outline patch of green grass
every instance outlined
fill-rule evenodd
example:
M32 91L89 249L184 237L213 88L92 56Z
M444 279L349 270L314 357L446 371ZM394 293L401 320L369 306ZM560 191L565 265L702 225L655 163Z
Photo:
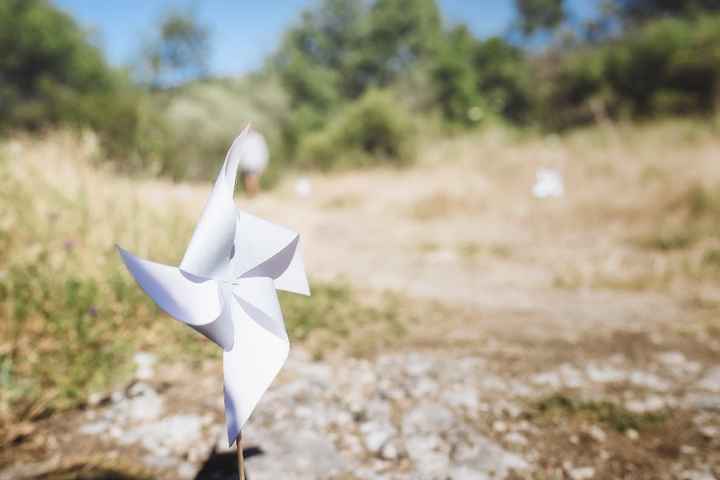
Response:
M643 168L640 174L640 179L646 183L650 183L656 181L662 180L667 177L667 172L655 165L648 165Z
M687 249L705 238L720 238L720 224L718 220L720 216L720 188L710 188L700 184L694 184L667 205L667 213L676 217L674 223L661 223L656 232L639 239L637 243L644 247L664 251L669 251Z
M372 299L366 300L350 288L349 284L341 282L331 283L314 281L311 285L313 295L309 297L280 293L280 298L285 318L286 327L292 340L302 342L319 358L328 351L337 349L360 355L374 352L406 333L401 317L400 298L389 294Z
M499 244L494 244L489 247L490 253L497 257L504 258L508 258L512 256L512 250L510 246Z
M457 249L460 255L461 256L467 259L474 259L482 255L488 255L499 258L509 258L512 254L512 250L509 246L501 244L494 244L484 245L477 242L469 241L458 244Z
M459 195L454 193L443 191L437 191L416 201L409 209L409 214L414 220L421 221L431 221L459 214L477 212L483 209L483 205L478 199L468 195Z
M470 259L475 259L481 254L483 250L482 246L477 243L473 242L465 242L458 245L458 251L463 258Z
M575 290L580 288L583 284L585 280L584 279L579 271L572 269L563 269L556 272L553 277L552 284L554 288L566 290Z
M432 253L437 251L440 249L440 245L438 243L434 242L423 242L418 245L418 250L423 253Z
M622 406L606 400L598 401L576 399L560 393L556 393L541 399L534 403L532 407L536 415L553 418L562 417L580 417L597 422L602 423L615 430L622 433L631 429L641 431L662 424L669 418L667 412L656 412L636 413L628 410Z
M662 251L669 251L685 249L696 243L699 238L699 232L685 227L676 227L672 228L664 227L656 233L640 239L639 244L644 247Z
M712 248L705 251L702 259L702 263L704 267L711 270L715 272L720 272L720 248Z
M118 382L126 381L132 373L132 353L138 350L148 350L165 357L183 358L191 364L217 356L217 349L208 341L159 311L116 261L116 266L102 272L105 278L99 280L89 275L71 274L78 269L69 257L58 269L48 267L45 262L13 267L0 278L0 305L4 311L0 349L0 423L14 419L30 418L83 403L90 392L106 390ZM311 297L280 294L287 327L291 340L303 344L318 357L330 350L341 350L360 355L375 351L403 334L398 299L388 295L366 301L352 290L348 284L315 282Z
M83 401L89 392L105 388L116 380L128 375L131 370L128 359L135 343L138 307L146 302L137 295L117 301L115 291L91 276L67 274L78 269L68 259L64 268L52 268L42 261L32 265L14 265L0 280L5 316L3 328L3 348L0 354L0 412L14 416L35 416L49 410L65 408ZM113 284L115 289L120 289L117 278ZM125 285L123 289L130 292L131 286Z
M685 203L692 217L697 218L710 214L715 214L720 213L720 194L716 190L711 190L699 184L695 184L689 188L685 194L680 199L681 204Z
M362 200L359 195L345 194L347 195L338 195L331 198L323 204L323 207L329 209L343 209L355 207L361 204Z

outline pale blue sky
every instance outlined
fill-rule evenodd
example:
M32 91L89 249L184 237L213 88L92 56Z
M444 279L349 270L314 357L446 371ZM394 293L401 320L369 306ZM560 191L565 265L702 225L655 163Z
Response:
M299 13L305 8L314 4L316 0L204 0L200 1L184 0L53 0L55 4L71 14L83 25L94 32L98 42L106 52L111 62L117 65L128 64L136 57L143 39L151 34L151 28L161 14L171 7L186 7L190 5L201 21L210 27L213 48L210 69L211 73L218 75L228 75L245 72L260 67L264 58L276 48L284 31L299 18ZM479 38L504 33L515 16L514 0L437 0L447 23L465 22ZM581 18L591 16L600 0L569 0L573 14Z

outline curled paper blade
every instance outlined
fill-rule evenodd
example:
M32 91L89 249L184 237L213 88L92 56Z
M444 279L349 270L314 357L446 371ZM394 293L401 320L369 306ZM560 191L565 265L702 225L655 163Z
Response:
M123 261L130 272L141 287L163 311L201 333L225 350L231 350L234 341L232 321L224 315L218 282L187 273L178 268L161 264L138 258L120 247L117 247Z
M284 323L282 314L276 291L272 279L265 277L241 278L232 284L232 293L234 298L249 317L261 326L282 340L289 341Z
M267 277L274 279L275 288L295 293L306 295L310 294L309 286L306 278L300 244L299 234L291 230L274 224L244 212L238 212L235 242L235 249L244 253L234 265L234 274L236 278Z
M235 255L234 243L236 223L235 218L237 210L233 198L238 167L243 153L243 144L246 139L248 130L246 128L234 141L230 148L210 194L209 198L180 265L181 269L196 275L219 279L227 279L231 273L231 264Z

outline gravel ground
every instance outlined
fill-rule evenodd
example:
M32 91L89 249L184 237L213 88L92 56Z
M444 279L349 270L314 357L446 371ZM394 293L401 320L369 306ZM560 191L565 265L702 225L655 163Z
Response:
M253 480L288 478L321 479L557 479L624 478L711 480L720 473L720 368L713 364L713 356L703 356L704 344L669 345L658 335L653 340L636 336L630 341L617 334L603 347L600 340L575 343L568 356L549 363L545 348L529 348L490 340L473 349L401 351L366 359L339 357L318 362L296 347L280 377L262 401L245 431L248 476ZM19 462L0 473L0 478L48 478L49 472L117 468L130 478L191 479L235 479L234 453L228 449L222 422L222 395L217 366L213 361L194 371L182 365L159 365L151 354L137 354L137 379L121 391L93 398L85 409L54 417L34 425L35 452L44 451L47 461ZM117 478L94 476L56 478Z

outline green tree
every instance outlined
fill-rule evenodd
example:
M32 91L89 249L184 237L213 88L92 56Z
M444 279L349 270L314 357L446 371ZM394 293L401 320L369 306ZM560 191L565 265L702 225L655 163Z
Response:
M363 80L355 94L360 94L369 86L386 86L413 69L428 63L433 59L443 38L442 23L440 13L434 0L377 0L372 6L369 17L369 29L364 43L363 60L363 69L356 75Z
M523 122L527 120L532 105L530 92L532 72L523 50L498 37L493 37L479 44L473 55L473 64L477 74L477 89L491 111L515 122Z
M143 54L143 66L153 86L158 87L165 83L178 83L202 76L207 73L207 61L210 49L209 29L197 21L192 13L175 10L170 10L161 18L157 35L153 37L145 47Z
M116 78L106 64L99 50L88 42L87 36L70 17L43 0L5 0L0 3L0 122L8 126L35 128L72 117L82 121L83 113L79 111L78 98L102 95L116 87Z
M306 86L295 92L295 86L303 86L308 82L298 80L298 72L318 69L328 71L321 76L333 81L334 85L321 90L328 91L335 87L340 98L359 98L368 88L376 86L384 87L431 58L442 38L442 24L440 15L434 0L378 0L370 4L361 0L324 0L320 5L305 12L299 24L288 32L274 62L282 76L287 77L292 97L304 102L315 103L316 99L306 97Z
M362 2L357 0L326 0L317 8L304 11L298 25L287 32L280 49L273 59L272 64L279 72L295 106L305 104L319 111L328 111L338 99L343 81L351 74L351 66L354 62L362 38L367 12Z
M619 12L622 18L630 23L647 21L653 18L672 16L696 16L703 13L720 11L720 0L616 0L619 7Z
M691 20L679 18L669 18L649 23L639 29L628 34L621 44L607 50L605 70L606 79L618 99L637 115L645 115L667 112L683 113L689 111L709 111L714 109L720 86L720 16L708 16L697 20Z
M133 86L126 72L115 70L109 67L100 51L89 41L88 36L73 19L46 0L0 0L0 129L34 129L57 125L92 129L97 133L107 155L114 159L122 159L122 167L126 169L139 169L158 158L160 140L164 139L162 123L156 113L149 109L143 92Z
M464 124L473 123L474 119L470 113L472 108L476 107L479 103L477 72L472 63L477 45L477 41L465 26L458 26L450 32L441 52L431 70L431 75L436 96L436 101L447 120Z
M531 35L541 30L546 30L553 29L561 24L566 18L565 4L563 0L515 0L516 9L519 15L520 28L524 35Z

